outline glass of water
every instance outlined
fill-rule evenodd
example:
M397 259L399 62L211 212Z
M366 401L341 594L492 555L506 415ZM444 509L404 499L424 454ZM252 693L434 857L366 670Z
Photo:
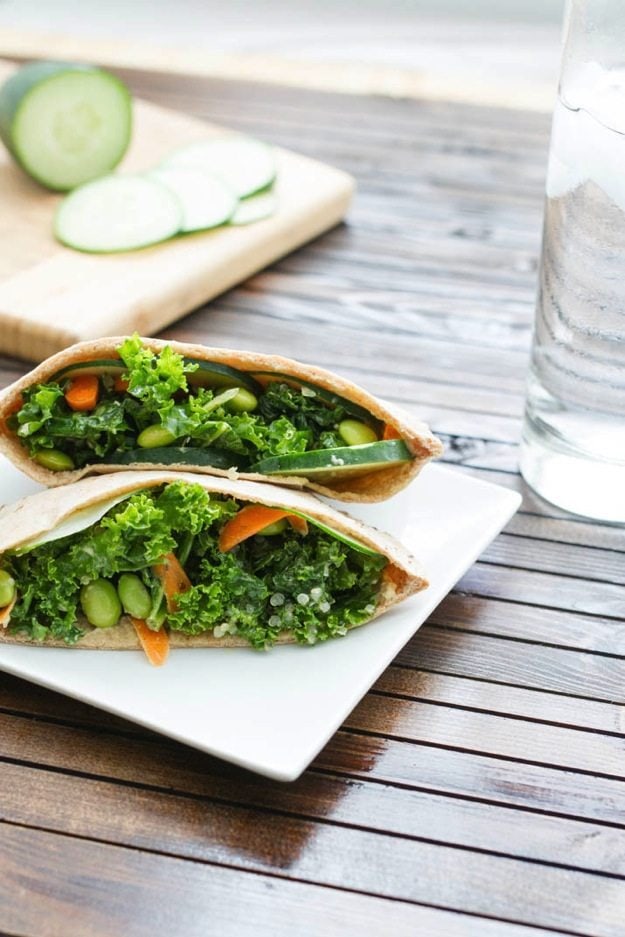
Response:
M547 183L541 267L520 465L525 480L545 499L571 512L600 520L625 524L625 0L568 0L564 50L558 98L554 112Z

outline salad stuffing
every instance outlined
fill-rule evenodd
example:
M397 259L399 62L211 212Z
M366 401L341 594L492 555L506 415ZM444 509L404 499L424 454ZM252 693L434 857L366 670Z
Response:
M73 645L85 634L85 619L94 628L114 628L125 614L129 617L152 664L163 663L167 655L170 631L191 635L209 633L218 638L234 634L260 649L269 647L284 633L302 644L313 644L343 634L373 617L387 558L354 540L302 515L257 504L242 505L234 499L208 493L201 485L180 481L136 492L107 511L100 520L80 532L6 553L0 559L0 621L12 631L41 642L50 637Z
M151 351L136 334L122 342L117 360L85 362L64 369L53 379L24 390L18 411L7 421L35 462L52 471L66 471L96 463L201 464L269 474L307 474L363 465L362 470L412 458L405 444L391 427L385 427L360 406L322 389L283 375L258 372L254 375L214 363L187 359L167 346L158 352Z

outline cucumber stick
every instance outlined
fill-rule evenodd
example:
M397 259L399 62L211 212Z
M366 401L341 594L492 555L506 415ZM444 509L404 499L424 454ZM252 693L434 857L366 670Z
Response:
M118 176L108 175L79 187L64 199L57 210L54 222L54 232L59 241L78 250L95 253L108 253L132 250L164 241L181 231L183 221L182 204L171 190L153 178L137 175Z
M220 178L241 200L268 187L274 181L276 174L276 164L273 149L265 143L242 135L230 134L198 142L175 151L164 161L163 166L195 167Z
M44 186L57 191L65 191L111 171L121 159L129 144L132 126L132 110L131 97L125 85L111 74L94 67L54 62L36 62L24 66L0 88L0 137L16 160L29 175Z

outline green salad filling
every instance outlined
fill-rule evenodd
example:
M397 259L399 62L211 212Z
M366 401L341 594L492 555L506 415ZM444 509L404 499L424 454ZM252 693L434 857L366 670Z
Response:
M137 334L125 340L118 350L119 360L86 362L63 369L54 380L34 385L23 392L21 408L7 420L33 460L51 470L62 471L102 462L191 462L245 470L268 458L296 456L307 452L340 449L379 443L384 428L376 419L354 403L322 389L278 375L253 375L222 365L188 359L166 347L157 353L145 347Z
M283 632L307 645L345 634L351 628L367 621L374 614L386 559L369 548L310 520L291 525L286 515L277 522L269 516L274 509L239 504L236 500L207 492L201 485L181 481L136 492L114 506L96 523L79 532L4 554L0 559L0 579L13 582L11 597L14 601L8 630L41 642L50 637L74 644L84 635L85 619L95 627L114 627L124 613L144 619L148 629L178 631L192 636L208 632L220 638L229 633L242 637L255 648L269 648ZM173 570L173 578L162 570Z

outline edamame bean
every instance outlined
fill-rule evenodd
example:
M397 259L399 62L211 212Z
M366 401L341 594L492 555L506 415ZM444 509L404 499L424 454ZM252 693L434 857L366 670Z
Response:
M270 524L258 532L264 536L272 536L280 534L284 532L288 525L288 523L285 517Z
M32 457L34 462L51 471L68 471L76 468L71 457L57 449L43 449L38 452Z
M140 447L148 449L169 446L176 440L176 436L164 427L158 424L156 424L146 428L139 434L137 442Z
M243 388L239 388L237 394L227 403L228 409L236 413L247 412L252 412L258 407L258 401L255 395L249 391Z
M97 579L82 587L80 595L80 601L83 612L91 625L100 628L108 628L117 624L122 612L122 606L116 589L110 581L103 579Z
M14 598L16 593L16 582L6 570L0 570L0 608L4 609L6 606L10 605Z
M351 419L346 419L341 422L338 427L339 434L348 446L353 446L366 444L376 442L378 438L373 429L364 423Z
M150 613L151 607L151 598L148 590L138 575L128 573L124 573L119 578L117 591L125 613L135 618L142 619L146 619Z

